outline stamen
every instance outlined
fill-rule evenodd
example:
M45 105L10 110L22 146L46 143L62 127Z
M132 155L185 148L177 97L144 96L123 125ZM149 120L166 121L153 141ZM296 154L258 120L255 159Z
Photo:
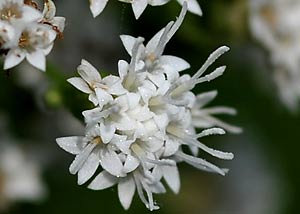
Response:
M208 82L215 79L220 76L223 75L224 72L226 68L226 66L221 66L216 69L211 73L203 77L198 79L193 79L193 78L190 80L194 80L193 87L197 84L204 82ZM192 83L191 86L192 88Z
M144 39L140 37L138 37L133 47L132 51L132 55L131 62L130 62L128 70L129 70L127 75L126 76L124 80L124 86L127 90L131 91L132 88L136 80L136 66L138 58L139 48L142 43L143 43Z
M134 172L133 175L137 189L138 194L142 202L148 207L148 202L145 197L143 191L142 186L140 181L144 178L139 178L142 176L140 175L136 172Z
M176 166L176 162L173 160L168 159L152 160L148 158L145 158L143 159L150 163L161 166Z
M234 108L226 107L212 107L210 108L209 108L201 110L200 111L205 114L221 114L236 115L237 113L237 112Z
M137 59L138 59L137 57L139 48L142 43L143 43L144 39L145 38L139 37L137 38L132 50L132 56L131 61L129 67L129 72L135 72L135 66L137 63Z
M197 133L197 138L205 137L211 135L222 135L226 133L225 130L224 130L220 128L209 128L211 129L207 129L198 134Z
M230 50L227 46L223 46L219 48L211 54L203 65L196 73L192 78L195 80L199 78L207 69L210 65L214 63L218 58L226 52Z
M171 28L174 23L173 21L172 21L168 23L164 30L162 35L161 36L158 44L154 53L153 53L155 57L155 59L161 56L168 41L169 41L168 36L168 34Z
M206 120L214 126L222 127L224 129L232 133L238 134L242 132L243 130L242 128L235 126L231 125L220 120L214 117L207 115L203 117L200 117L197 119L204 120L202 119ZM192 119L196 120L197 118L195 117Z
M214 165L210 163L203 159L192 156L186 154L181 151L178 151L175 155L182 159L186 162L195 167L202 170L212 172L217 173L224 176L225 175L225 171Z
M186 14L187 10L187 2L184 2L182 8L182 9L179 16L173 25L169 32L165 41L165 45L164 46L166 45L176 32L178 30L182 23Z
M232 153L224 152L210 148L205 145L194 139L188 139L184 142L186 142L191 145L196 146L209 154L220 159L227 160L231 160L235 157L234 156Z
M141 183L143 187L146 192L148 199L148 204L147 208L151 211L159 209L159 207L154 205L153 195L151 190L149 186L146 184L147 183L143 181L145 180L141 180Z

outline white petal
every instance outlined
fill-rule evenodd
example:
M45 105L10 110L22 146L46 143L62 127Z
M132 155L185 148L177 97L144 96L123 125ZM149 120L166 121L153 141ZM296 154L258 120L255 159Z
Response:
M165 147L164 156L166 156L167 157L172 155L177 152L179 147L179 143L176 141L172 141L174 140L167 139L165 143Z
M78 72L83 79L90 84L92 84L97 81L101 81L101 77L99 73L96 68L91 65L90 63L83 59L82 58L81 65L78 66Z
M111 95L106 91L100 88L96 88L95 91L98 101L100 108L104 107L103 106L111 101L113 101L113 99Z
M173 71L179 72L187 69L190 68L190 64L183 59L175 56L167 55L165 55L160 57L160 63L162 64L166 64L172 66L172 68L175 70Z
M115 125L118 130L124 131L128 131L136 129L136 125L137 125L135 120L125 115L120 118L119 119Z
M122 85L122 83L120 77L115 76L111 75L108 76L102 79L102 81L105 85L109 87L107 90L108 93L115 95L119 95L123 94L127 92Z
M179 192L180 186L180 178L177 166L163 166L162 169L163 175L166 182L173 192L176 194Z
M49 1L45 1L44 6L43 15L46 20L52 20L54 17L56 13L56 8L54 2L51 0L47 0Z
M131 177L127 177L122 179L121 180L118 185L118 193L119 199L124 209L126 210L130 207L135 191L136 186L135 185L134 179Z
M18 49L14 50L10 50L6 56L5 58L4 65L4 70L9 69L17 65L25 58L26 54L20 50Z
M127 75L128 71L129 64L125 61L123 60L119 60L118 63L118 72L121 79L123 80L126 75Z
M120 37L123 44L127 52L131 57L132 54L132 50L137 39L136 38L129 35L121 35Z
M43 71L45 71L46 67L46 59L44 54L43 51L39 50L36 50L36 51L29 53L26 54L26 58L30 64L31 64L35 67Z
M71 174L76 174L78 172L85 162L94 148L95 148L96 144L92 143L89 143L83 150L83 151L78 154L75 158L71 165L70 164L69 170Z
M202 11L197 1L198 0L177 0L182 6L185 1L189 4L187 6L188 11L189 11L197 15L202 16Z
M134 0L132 3L132 8L136 19L138 19L145 9L146 9L148 2L147 0Z
M157 47L163 33L165 29L166 28L163 28L150 39L146 46L146 49L148 53L154 53Z
M148 76L149 79L158 87L159 87L165 83L166 82L165 75L161 73L160 74L156 74L154 75L149 73Z
M94 180L89 184L88 188L94 190L102 190L110 187L116 184L118 180L117 178L111 175L107 172L106 171L102 171L98 176L96 176Z
M165 132L165 130L169 122L169 118L167 114L168 113L164 113L159 115L154 115L153 118L158 128L163 132Z
M86 145L86 142L83 141L83 137L75 136L71 136L73 137L67 137L57 138L56 141L59 146L66 151L72 154L76 155L80 153Z
M90 102L91 101L94 105L95 106L99 105L98 104L98 100L97 97L95 93L91 93L88 98Z
M171 0L148 0L148 4L152 5L153 6L158 6L163 5L169 2Z
M101 108L97 107L96 108L89 110L83 111L82 114L84 116L86 124L87 123L95 123L95 121L97 121L103 117L103 111L102 113Z
M85 162L82 167L78 172L78 185L81 185L88 181L94 174L96 171L100 163L99 158L99 150L97 149L95 149L89 156Z
M85 81L81 78L77 77L75 77L67 79L68 82L81 91L85 93L89 93L88 94L93 92Z
M123 135L118 135L116 133L110 143L115 145L118 148L125 154L129 154L130 152L130 147L133 142L132 140L127 140L126 141L127 137Z
M129 108L130 109L132 109L137 106L140 100L140 96L138 94L134 93L128 93L126 96Z
M49 53L50 53L53 48L54 44L55 43L52 43L50 44L46 47L43 49L42 50L42 51L46 57Z
M57 35L57 32L51 29L52 30L46 29L44 30L48 32L48 38L49 42L48 40L49 43L53 43L53 42L55 39Z
M41 12L37 10L32 7L25 5L23 5L22 8L23 15L22 20L26 22L26 23L31 22L35 22L41 19L42 19L42 14Z
M102 122L100 125L100 135L103 142L105 144L109 143L112 139L114 135L116 129L115 128L113 125L104 125Z
M104 169L111 174L117 177L123 177L127 175L123 173L123 165L117 154L113 151L109 149L102 149L100 152L100 158L101 156L100 162L103 169Z
M156 182L155 184L151 185L150 184L151 192L158 194L162 193L166 193L166 190L164 186L161 182Z
M57 27L60 32L63 32L65 27L65 21L66 21L65 17L54 17L52 21L52 24Z
M199 107L205 106L207 104L213 100L217 95L217 91L210 91L208 92L202 93L198 95L197 96L197 103Z
M156 152L162 148L164 144L164 140L158 138L154 136L155 137L149 137L143 146L143 148L146 148L144 149L150 152Z
M138 167L140 163L138 159L131 155L127 155L127 158L126 158L123 171L126 173L132 172L134 170Z
M102 12L106 5L108 1L109 0L90 0L90 9L92 13L94 18L96 17Z

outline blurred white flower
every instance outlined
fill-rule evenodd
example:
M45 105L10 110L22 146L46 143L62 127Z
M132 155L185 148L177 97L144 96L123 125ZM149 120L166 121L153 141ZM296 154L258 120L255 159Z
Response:
M25 57L29 63L40 70L45 71L46 67L46 60L45 56L49 54L53 46L53 42L56 37L56 32L53 30L42 24L37 23L33 23L24 28L19 39L18 46L10 48L5 58L4 65L4 69L8 69L18 65Z
M296 0L250 0L250 25L253 36L269 51L271 63L273 64L274 70L274 77L275 81L278 86L281 98L284 104L292 110L298 109L300 96L300 74L299 70L300 62L300 25L299 21L300 15L300 2Z
M119 199L124 208L128 210L136 189L142 202L151 210L155 210L159 208L154 202L153 193L164 193L166 189L161 182L163 178L175 193L179 193L180 179L176 163L183 161L199 169L224 175L227 171L216 166L203 159L197 157L198 148L217 158L228 160L233 159L233 154L212 149L201 143L198 139L211 135L225 133L224 129L212 127L218 126L235 133L241 132L239 128L224 123L212 116L219 113L235 114L234 110L226 107L210 108L206 109L202 107L215 97L216 93L203 95L198 97L191 91L197 84L213 80L223 74L225 66L219 67L209 74L202 76L208 67L224 53L228 51L228 47L223 46L212 53L202 67L192 76L187 74L180 76L179 72L189 68L189 64L179 57L163 55L164 48L181 24L187 11L187 4L183 3L183 8L176 22L171 22L151 39L144 47L142 37L121 36L124 45L131 58L130 64L123 60L119 60L119 77L109 76L102 79L97 70L91 65L83 60L78 69L81 78L72 78L68 80L74 87L88 94L96 108L83 112L86 124L86 136L61 137L56 139L58 145L68 152L77 156L70 167L70 172L74 174L78 173L78 183L82 184L90 180L100 165L103 170L88 187L95 190L105 189L118 183ZM184 147L190 148L191 154L183 152ZM202 132L196 134L196 128L201 128ZM108 82L106 78L113 79Z
M169 2L171 0L119 0L119 1L132 4L131 5L136 19L138 19L146 8L148 4L152 6L158 6L163 5ZM108 1L109 0L89 0L90 2L90 9L94 17L96 17L102 12L106 5ZM202 15L202 11L197 1L198 0L177 0L182 6L184 2L188 2L188 10L193 13L201 16Z
M43 14L37 9L37 5L31 1L15 0L5 0L0 3L0 52L5 56L4 65L4 69L9 69L19 64L26 58L29 63L40 70L45 71L46 67L46 61L45 56L49 54L53 46L53 43L57 35L60 37L64 29L65 18L61 17L55 17L56 9L54 3L50 0L45 1L45 5Z
M38 164L29 158L28 154L24 151L17 145L10 142L4 142L1 138L0 163L0 211L7 209L10 205L19 201L38 201L44 198L46 192L45 187L41 180L40 175L40 169Z

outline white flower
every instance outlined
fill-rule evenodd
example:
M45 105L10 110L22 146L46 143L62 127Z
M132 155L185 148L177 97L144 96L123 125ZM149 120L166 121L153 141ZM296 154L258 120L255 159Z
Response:
M4 69L9 69L19 64L26 58L29 63L40 70L45 71L46 67L46 61L45 57L49 54L53 46L53 43L57 35L61 37L64 29L65 17L55 17L56 9L54 3L50 0L45 1L45 5L43 14L37 9L37 5L31 1L15 0L5 0L0 3L0 49L4 56Z
M75 174L78 173L78 183L79 185L83 184L93 176L99 166L106 170L111 174L117 177L124 177L127 175L123 170L123 164L120 159L120 158L116 152L119 144L126 144L131 143L126 140L126 136L116 135L115 132L115 127L111 126L105 126L103 122L99 125L96 125L87 132L85 137L78 136L58 138L57 141L58 145L66 151L76 155L74 160L69 169L71 174Z
M136 19L138 19L146 8L148 4L154 6L158 6L163 5L169 2L171 0L119 0L119 1L132 4L131 5ZM94 17L96 17L102 12L106 5L108 1L109 0L89 0L90 2L90 9ZM201 16L202 12L197 0L177 0L182 6L184 2L187 2L188 6L188 10L193 13Z
M121 83L120 78L112 75L110 75L102 79L100 74L90 63L85 60L82 60L81 64L78 68L78 72L82 78L75 77L68 79L68 83L69 82L78 89L85 93L89 93L89 100L92 101L95 106L98 105L102 108L104 105L113 100L112 95L120 95L126 92Z
M28 5L24 4L24 0L2 0L0 3L0 20L9 22L9 23L13 24L20 25L28 23L35 22L41 19L42 15L39 11L32 7Z
M21 150L18 146L11 143L12 142L7 143L3 142L3 138L1 143L0 158L0 211L4 211L1 209L7 209L9 205L18 201L36 201L42 199L45 195L45 188L41 180L40 175L40 169L36 162L33 162L25 152Z
M283 102L286 106L292 110L296 110L299 106L300 94L300 89L299 85L300 81L300 74L299 69L300 63L300 23L297 21L300 17L300 2L291 0L280 0L276 1L268 0L250 0L250 25L253 36L269 51L271 63L273 64L274 70L274 77L275 81L278 86L280 95Z
M8 52L5 59L4 64L4 69L8 69L13 67L20 63L25 57L29 63L40 70L45 71L46 67L46 60L45 56L49 54L53 46L53 42L56 37L56 32L48 27L41 24L38 23L29 25L23 30L19 39L18 47L12 47Z
M199 169L224 175L228 170L220 168L197 156L200 149L217 158L228 160L233 159L233 154L212 149L198 140L210 135L220 135L225 133L224 129L213 127L218 126L233 132L240 132L239 128L226 124L211 115L221 113L235 113L233 109L223 107L209 108L203 108L216 94L203 94L197 97L191 90L198 84L212 80L223 74L225 66L219 67L203 77L203 73L224 53L230 49L224 46L212 53L204 64L193 76L187 75L180 76L180 71L190 67L188 63L179 57L163 55L163 51L167 43L177 30L182 22L187 9L187 5L185 2L179 17L176 22L171 22L151 39L145 47L143 43L144 39L140 37L121 36L122 40L127 51L131 56L130 64L121 59L118 64L119 77L109 76L102 78L96 69L91 65L83 60L78 69L81 78L76 77L67 80L81 91L89 94L89 99L94 103L95 108L83 112L86 125L86 135L81 137L74 137L58 138L57 142L65 151L77 155L70 167L70 172L74 174L78 173L78 183L81 184L92 178L99 166L103 169L93 180L89 185L90 189L99 190L107 188L117 184L120 202L125 209L129 208L136 189L142 202L151 210L159 209L153 198L153 194L166 192L162 179L164 179L173 192L178 193L180 188L180 181L179 172L176 164L183 161ZM190 148L192 154L183 153L185 147ZM197 134L196 128L202 128L201 132ZM115 79L107 82L106 78Z

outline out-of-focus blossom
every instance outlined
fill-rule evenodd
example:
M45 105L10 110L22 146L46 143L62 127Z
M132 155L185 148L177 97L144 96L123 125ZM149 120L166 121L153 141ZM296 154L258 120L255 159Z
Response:
M30 202L39 201L45 197L45 187L41 180L40 173L40 168L38 163L32 160L30 156L23 150L18 146L7 140L1 138L0 153L0 211L3 211L9 208L9 206L19 201L25 201Z
M131 5L136 19L138 19L146 8L148 4L152 6L158 6L163 5L169 2L171 0L119 0L119 1L132 4ZM90 9L94 17L96 17L102 12L106 5L108 1L109 0L89 0L90 2ZM193 13L201 16L202 12L197 0L177 0L182 6L184 2L187 2L188 6L188 10Z
M122 41L131 58L129 63L123 60L119 60L119 77L111 75L103 78L93 66L84 60L78 68L80 76L67 80L80 91L87 93L95 108L83 112L86 124L86 131L84 136L77 136L57 138L58 145L66 151L76 156L69 169L71 173L78 175L78 184L83 184L93 177L99 167L103 171L95 177L89 186L90 189L99 190L107 188L117 184L120 202L125 209L129 208L136 190L142 202L151 210L159 209L153 198L153 194L167 192L161 180L164 179L173 192L178 193L180 188L180 180L177 162L185 162L199 169L219 174L224 176L227 171L197 156L198 148L217 158L228 160L233 159L233 154L212 149L200 142L202 138L211 135L221 135L225 133L224 129L234 132L241 132L239 128L228 125L211 116L218 113L236 113L231 109L227 107L200 109L215 96L197 97L191 90L198 84L212 80L223 74L225 66L218 67L209 74L203 76L204 72L223 54L230 49L224 45L212 53L200 69L192 76L186 74L180 75L181 71L189 68L189 64L184 60L176 56L163 55L165 46L181 25L187 10L187 4L183 3L183 8L176 22L171 22L154 36L146 45L143 44L144 38L136 38L126 35L121 36ZM200 133L196 133L196 128L202 128ZM185 151L185 147L189 148L190 152Z
M0 50L4 57L4 69L9 69L19 64L26 58L29 63L40 70L45 71L46 67L46 57L50 52L53 46L54 41L58 34L60 37L64 29L65 18L61 17L55 17L56 9L54 3L50 0L45 1L45 6L42 14L37 8L37 5L31 1L15 0L5 0L0 2Z
M274 68L274 78L277 85L278 85L280 96L284 104L292 110L296 110L299 106L300 92L300 73L299 69L300 65L300 24L299 20L300 16L300 2L296 0L250 0L250 25L253 36L267 49L270 54L270 60Z

